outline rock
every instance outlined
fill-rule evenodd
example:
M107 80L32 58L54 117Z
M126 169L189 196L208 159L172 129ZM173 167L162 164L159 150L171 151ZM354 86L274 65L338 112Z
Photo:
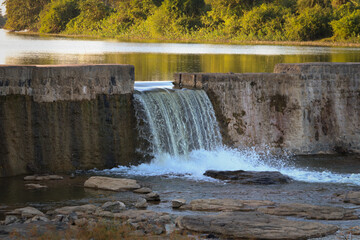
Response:
M81 219L76 219L74 222L75 225L79 227L81 227L87 225L88 221L86 218L79 218Z
M173 200L172 201L172 207L175 208L179 208L184 205L186 204L186 200L184 199L175 199Z
M288 183L292 180L290 178L276 171L265 171L261 172L251 171L244 171L240 170L236 171L221 171L209 170L204 173L205 176L208 176L216 179L225 180L230 180L238 182L244 184L261 184L263 185L278 184Z
M335 233L338 229L338 226L329 225L313 222L308 222L294 221L279 217L267 215L255 212L233 212L229 213L224 213L216 215L193 215L178 217L176 221L177 226L181 229L210 234L219 235L224 238L249 239L305 239L324 236Z
M134 193L147 194L152 192L153 191L149 188L142 187L144 188L140 188L133 191Z
M24 181L35 181L37 176L35 175L31 176L26 176L24 177Z
M360 205L360 192L358 191L349 191L351 192L347 192L343 197L343 201L346 203L352 203L358 205Z
M116 201L112 202L108 202L104 203L101 207L104 211L116 212L120 212L120 211L125 209L126 207L124 203L119 201Z
M143 199L138 200L135 205L136 208L147 208L148 204L146 199L142 198Z
M31 207L26 207L22 208L16 209L10 212L6 213L6 215L18 215L25 219L32 218L36 216L40 216L45 217L45 214L38 210L38 209Z
M354 220L360 218L355 214L355 210L339 207L319 206L315 205L294 203L289 203L287 204L279 204L278 206L264 207L257 209L262 213L281 216L289 216L302 217L307 219L326 220Z
M119 178L102 177L98 176L92 176L94 177L90 177L84 184L84 187L100 189L106 190L117 191L121 191L139 189L140 187L136 180L131 179Z
M4 225L8 225L10 224L19 222L20 220L17 216L11 215L7 215L5 218Z
M197 200L193 200L187 205L182 206L179 208L184 210L203 211L255 211L258 207L263 206L271 206L275 205L275 203L270 201L262 200L248 200L226 199L195 199Z
M148 201L160 201L160 197L158 193L152 192L150 193L149 193L145 195L145 199Z
M46 217L42 216L34 216L33 218L29 219L31 223L32 222L47 222L51 221Z
M50 180L63 180L63 177L58 175L49 175L48 178Z
M34 189L38 190L39 189L45 189L49 188L45 185L37 184L25 184L25 186L26 188L31 190Z
M98 208L94 205L90 204L85 204L87 205L75 206L68 206L60 208L54 210L55 212L55 213L59 214L68 215L74 212L85 213L91 213L95 212Z

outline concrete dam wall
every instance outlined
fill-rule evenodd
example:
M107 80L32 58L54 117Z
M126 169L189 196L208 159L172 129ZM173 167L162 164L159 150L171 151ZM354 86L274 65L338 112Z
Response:
M105 168L138 163L143 158L135 151L138 145L137 138L136 121L133 104L134 78L134 67L129 65L23 66L10 66L2 65L0 69L0 176L9 176L35 172L67 172L80 169ZM175 84L180 87L204 89L213 104L224 144L240 148L254 147L258 150L270 150L275 153L290 152L296 154L308 154L346 152L360 153L360 64L350 63L310 63L306 64L280 64L275 67L275 73L222 74L202 73L175 73Z
M254 147L259 150L264 150L268 149L276 153L289 152L295 154L311 154L345 152L360 153L360 63L306 63L302 64L277 64L273 73L226 74L198 73L181 73L175 74L175 84L180 87L204 89L213 103L225 144L239 148Z
M75 66L0 66L0 176L7 176L23 174L29 172L64 172L78 169L109 168L120 164L125 165L131 163L135 158L135 121L131 99L134 86L134 67L129 65L79 65Z

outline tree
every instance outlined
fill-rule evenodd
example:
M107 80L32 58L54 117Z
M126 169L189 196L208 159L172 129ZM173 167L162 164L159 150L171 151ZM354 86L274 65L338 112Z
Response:
M0 28L1 28L5 25L6 21L6 20L5 16L2 15L2 11L0 8Z
M39 30L42 33L58 33L65 30L67 24L70 20L74 18L80 14L80 12L77 0L56 0L48 4L40 14L40 24L41 26Z
M5 0L7 20L5 27L6 29L18 31L21 30L37 30L37 23L39 19L39 15L42 10L46 4L47 4L52 0Z

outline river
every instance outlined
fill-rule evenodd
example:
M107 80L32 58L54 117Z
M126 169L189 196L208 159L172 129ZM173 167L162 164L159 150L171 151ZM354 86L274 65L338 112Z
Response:
M102 64L106 63L131 64L135 66L135 81L172 81L174 72L237 72L241 73L250 72L272 72L276 63L326 62L360 62L360 48L330 47L298 46L258 45L208 44L180 43L155 43L133 42L121 42L113 40L95 40L58 37L21 35L12 33L8 33L0 28L0 64Z

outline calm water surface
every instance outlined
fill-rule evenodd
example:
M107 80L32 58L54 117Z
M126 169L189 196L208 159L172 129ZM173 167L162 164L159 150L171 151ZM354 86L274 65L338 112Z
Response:
M280 63L323 62L360 62L360 48L318 47L294 46L248 45L173 43L145 43L96 40L88 40L58 37L43 37L12 34L0 29L0 64L94 64L107 63L130 64L135 65L136 81L157 81L172 80L174 72L272 72L275 64Z

